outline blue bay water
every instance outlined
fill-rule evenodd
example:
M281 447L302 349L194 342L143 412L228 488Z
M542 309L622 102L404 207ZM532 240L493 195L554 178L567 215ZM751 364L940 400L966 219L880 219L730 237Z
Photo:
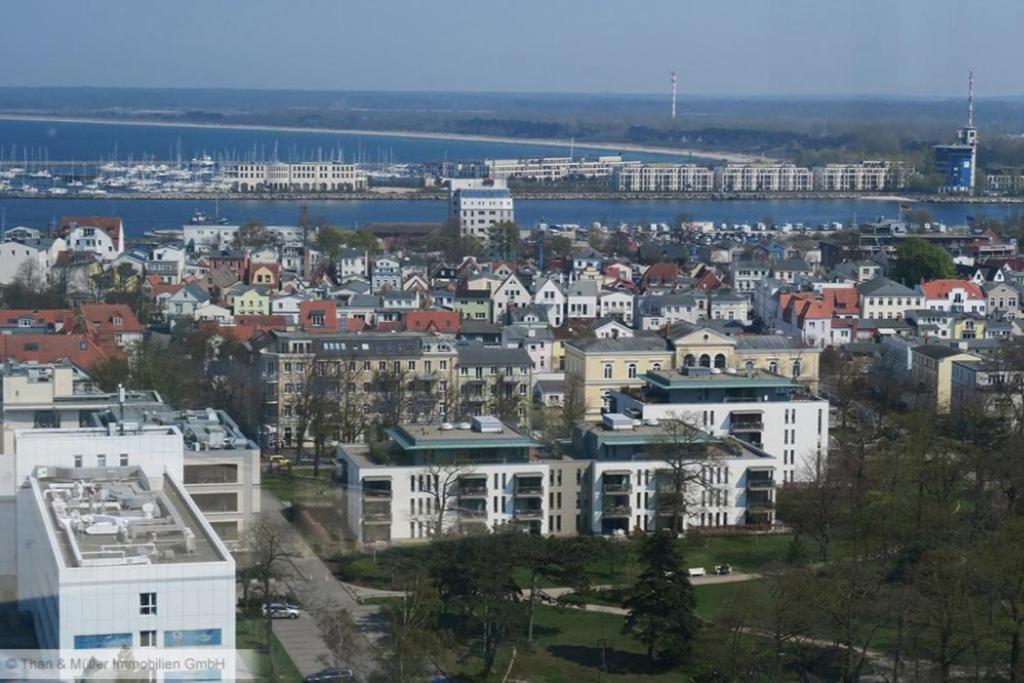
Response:
M270 158L276 147L278 158L285 161L327 158L333 153L348 160L414 162L482 158L503 158L525 156L556 156L569 154L569 147L514 143L385 136L367 134L255 129L224 127L209 128L184 126L124 125L101 123L0 120L0 151L5 159L23 159L80 160L157 158L163 160L175 160L180 150L182 159L186 160L206 154L216 158L238 158L251 155L257 158ZM669 158L663 155L628 152L623 155L631 159L652 160ZM576 153L595 154L596 150L577 147ZM613 147L603 153L617 152Z
M748 200L722 201L695 200L518 200L515 207L517 223L532 228L537 222L589 224L592 220L615 226L619 223L671 222L679 215L686 214L697 220L720 222L751 223L770 217L776 223L786 222L816 225L831 221L869 220L879 217L898 217L898 202L863 200ZM308 206L311 219L349 227L357 227L370 222L414 221L443 221L446 216L447 202L419 200L314 200L308 201L222 200L216 204L219 214L232 222L258 221L267 224L296 224L303 205ZM124 218L128 234L136 236L151 228L179 228L197 209L213 215L215 206L213 201L136 199L126 200L96 199L0 199L0 220L6 228L21 225L44 227L64 215L118 215ZM927 208L936 220L952 224L963 224L967 215L1002 217L1021 210L1020 205L997 204L914 203L915 208Z
M569 151L554 147L512 143L386 137L366 135L225 128L206 128L0 120L0 153L9 159L14 148L16 157L45 158L62 160L112 158L116 147L118 159L154 156L163 159L176 155L179 145L183 159L204 154L236 155L254 149L268 151L277 143L279 158L303 158L342 147L348 159L361 150L369 162L386 156L397 161L420 162L444 159L565 154ZM681 200L521 200L516 203L517 222L528 227L538 222L587 224L597 220L607 224L673 221L679 214L716 222L755 222L769 217L774 221L817 225L825 222L898 216L897 201L846 200L751 200L721 201ZM214 213L213 201L150 199L59 199L42 197L31 199L0 199L0 221L7 228L17 225L44 227L64 215L113 214L123 216L130 236L155 228L179 227L197 210ZM219 201L219 213L233 222L257 221L269 224L296 223L302 205L307 204L312 218L350 227L385 221L442 221L446 214L446 202L414 200L366 200L269 201L248 199ZM915 204L928 209L937 220L961 225L968 215L1001 217L1018 210L1015 204ZM657 155L627 154L629 158L652 158Z

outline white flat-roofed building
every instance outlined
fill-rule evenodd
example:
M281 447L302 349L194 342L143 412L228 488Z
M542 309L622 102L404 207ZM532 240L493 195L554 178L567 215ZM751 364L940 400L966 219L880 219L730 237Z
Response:
M277 162L242 162L230 164L225 168L224 175L231 183L234 190L241 192L266 191L312 191L317 192L360 191L368 188L368 175L359 165L334 161L293 163Z
M710 192L714 190L715 173L712 169L692 164L668 163L645 163L647 164L624 165L617 167L612 175L612 186L619 191L636 192Z
M548 533L548 497L549 465L543 461L530 461L529 450L537 445L528 437L490 416L477 416L469 424L407 424L388 430L390 449L386 460L372 459L367 447L362 445L339 445L337 452L337 471L348 489L346 516L350 530L361 543L398 542L430 538L437 527L439 504L444 509L443 529L445 533L492 529L505 525L516 525L532 533Z
M670 474L676 466L688 472L688 482L680 493L685 497L684 514L679 521L682 530L692 527L765 526L774 524L776 459L761 449L730 436L715 437L698 430L675 442L689 454L669 464L664 455L675 437L665 425L654 421L643 422L619 413L606 413L599 424L578 424L573 435L573 451L593 461L581 483L584 517L581 521L581 530L603 535L640 533L672 528L677 508L671 503L676 493Z
M568 178L607 178L618 168L638 165L640 162L626 162L618 154L593 157L555 157L504 159L486 159L482 163L492 178L512 178L546 182L558 181Z
M183 233L183 244L188 245L205 246L217 251L233 248L235 236L241 226L237 224L221 224L201 223L199 224L185 224L182 229ZM304 242L304 232L302 226L276 225L269 225L264 228L275 240L281 243ZM315 228L310 228L309 237L315 236Z
M814 189L818 191L845 191L849 192L882 191L903 188L902 176L897 166L887 161L864 161L859 163L843 164L831 164L813 168Z
M168 473L155 477L136 467L76 468L38 467L18 491L18 608L32 616L40 649L80 650L86 660L89 650L150 647L229 651L235 647L235 562L177 480ZM234 658L228 656L217 680L233 680Z
M818 459L827 459L829 439L829 401L807 392L797 381L761 370L731 371L714 368L688 367L681 370L650 371L643 376L646 386L641 391L613 391L610 396L611 410L639 420L681 420L716 437L731 436L771 455L784 483L804 481L813 474Z
M499 223L514 222L514 201L503 179L451 179L450 184L449 217L458 221L461 235L487 241L490 237L491 228Z
M813 175L811 169L790 164L729 164L715 168L715 189L722 192L807 192L813 190Z

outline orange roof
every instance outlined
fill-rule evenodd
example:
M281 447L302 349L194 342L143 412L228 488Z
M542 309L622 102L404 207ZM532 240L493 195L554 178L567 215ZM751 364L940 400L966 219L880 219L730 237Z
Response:
M408 311L404 317L404 329L411 331L424 331L457 332L460 326L461 316L459 312L434 309Z
M34 361L41 363L52 363L67 359L86 370L107 355L87 334L18 334L18 335L0 335L0 360Z
M82 227L93 227L103 230L111 239L115 249L119 248L121 234L123 230L123 220L116 216L63 216L61 220L59 234L63 237L69 234L73 226Z
M16 326L19 320L30 318L34 325L45 326L70 330L74 324L74 313L68 309L2 309L0 313L0 326Z
M940 279L922 283L920 287L923 293L927 299L948 299L951 292L955 289L963 289L968 299L985 299L980 287L973 283L965 280L955 279Z
M336 332L340 330L340 322L338 318L336 301L331 300L313 300L299 302L298 324L305 332ZM314 312L319 313L323 319L322 325L314 326L312 322L312 316Z

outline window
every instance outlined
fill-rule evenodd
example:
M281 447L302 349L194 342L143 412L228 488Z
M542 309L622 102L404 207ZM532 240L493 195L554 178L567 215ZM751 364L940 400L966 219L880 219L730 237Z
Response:
M603 367L603 379L612 379L613 373L613 367L611 363L606 363Z
M146 631L141 631L140 634L139 643L140 647L157 647L156 636L156 630L148 630Z
M157 615L157 595L154 591L150 593L140 593L140 615Z
M119 457L119 466L123 467L127 467L129 463L129 458L127 453L121 453Z
M106 467L106 454L98 454L97 457L97 467Z
M628 378L632 379L636 378L637 374L637 364L630 362L627 367L627 374Z
M75 455L74 458L74 466L75 468L79 468L83 467L83 456L81 455Z

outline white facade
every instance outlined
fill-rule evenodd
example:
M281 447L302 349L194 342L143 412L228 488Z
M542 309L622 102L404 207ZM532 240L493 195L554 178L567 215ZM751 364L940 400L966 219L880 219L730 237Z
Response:
M482 162L491 178L516 178L551 182L571 177L592 178L606 178L616 169L635 165L640 162L624 162L621 156L615 155L595 157L560 157L501 159L487 159Z
M285 163L281 162L246 162L231 164L225 170L225 176L232 184L233 189L242 192L267 190L276 191L360 191L368 188L368 175L359 165L329 161L319 162Z
M449 217L458 220L461 236L472 237L485 241L489 240L491 227L504 222L514 222L514 202L505 182L499 179L452 179L450 188Z
M56 254L64 248L64 240L59 238L50 244L40 243L7 241L0 244L0 285L9 285L15 278L24 264L29 263L44 283L48 278L51 264L56 260ZM53 245L58 247L55 251Z
M468 465L446 470L421 466L384 466L372 464L352 446L339 447L338 456L348 471L347 519L350 530L361 543L371 542L369 526L386 526L380 537L395 542L425 539L431 535L437 519L436 506L437 497L430 489L430 476L437 473L442 478L454 472L462 479L480 482L481 491L461 498L457 494L458 481L451 480L451 492L444 519L445 531L452 530L467 522L484 525L489 529L516 521L514 510L516 477L530 476L540 480L541 489L534 497L540 500L539 511L530 515L529 519L540 524L541 533L547 533L547 489L549 478L549 468L546 462ZM388 516L378 515L373 511L372 493L366 493L365 482L388 482L390 491ZM480 506L480 512L468 512L466 508L470 497Z
M715 169L715 186L718 191L729 192L788 192L811 191L813 187L813 177L811 169L788 164L729 164Z
M598 317L619 319L628 326L632 326L634 318L634 295L624 291L601 291L598 300Z
M565 319L565 313L566 295L559 285L549 279L545 279L543 283L538 287L534 293L534 303L543 306L547 311L549 324L554 327L560 327Z
M612 184L618 191L637 192L710 192L714 190L715 173L712 169L691 164L649 163L649 164L621 166L614 171Z
M732 434L738 415L759 415L763 429L760 433L760 448L774 457L780 481L784 483L805 481L813 475L817 458L827 458L829 438L829 405L826 400L815 398L787 401L730 401L726 403L643 403L619 392L613 392L617 410L626 411L640 419L683 419L714 436L726 436Z
M846 164L831 164L813 168L814 188L819 191L846 191L851 192L874 191L883 191L889 189L899 189L900 185L895 169L888 161L865 161L860 163Z
M127 467L101 470L37 470L18 493L18 607L32 615L40 648L78 651L85 659L91 654L103 655L97 648L144 647L178 648L184 646L217 654L235 648L235 565L231 556L177 482L168 475L150 485ZM221 678L233 679L234 658L227 656ZM92 512L96 504L81 504L81 500L101 500L105 516ZM85 524L91 531L80 534L71 530L73 524ZM136 535L132 530L150 527L155 531ZM138 508L141 500L145 500L150 512ZM105 527L104 519L116 520Z

